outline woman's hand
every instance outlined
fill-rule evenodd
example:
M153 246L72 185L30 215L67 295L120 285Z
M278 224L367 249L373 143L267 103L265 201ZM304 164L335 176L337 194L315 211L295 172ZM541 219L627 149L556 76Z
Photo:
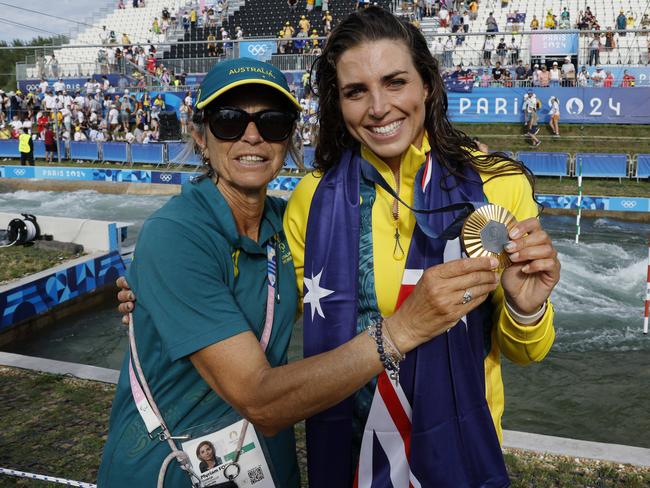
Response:
M395 314L386 320L389 332L400 352L406 352L431 339L445 332L458 323L460 319L483 302L498 285L498 275L493 271L498 265L498 261L494 258L481 257L455 260L427 269L410 295L402 304Z
M540 222L537 218L532 218L519 222L510 232L511 241L505 248L513 264L502 273L501 281L505 294L506 299L512 308L523 315L531 315L538 311L547 300L560 277L560 263L557 257L557 253L548 234L542 228Z
M119 312L123 314L122 321L123 324L128 326L129 322L129 315L135 307L135 303L136 299L134 294L129 287L125 277L119 277L116 282L116 285L120 290L117 295L118 300L120 303L118 307Z

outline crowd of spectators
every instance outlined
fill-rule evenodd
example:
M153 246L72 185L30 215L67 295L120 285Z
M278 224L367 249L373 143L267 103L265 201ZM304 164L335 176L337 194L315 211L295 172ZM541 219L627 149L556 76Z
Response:
M23 94L20 89L6 93L0 89L0 139L18 138L25 128L34 140L45 140L48 129L57 134L62 142L70 141L83 142L123 141L144 144L158 141L159 135L161 113L168 110L162 93L154 97L147 91L133 93L126 89L117 93L104 76L101 82L89 78L81 90L68 91L61 80L51 86L44 80L38 88ZM187 134L193 108L192 94L188 91L181 103L179 110L182 134Z
M456 66L454 70L443 70L443 80L454 82L446 86L453 86L453 90L462 91L463 85L471 85L471 87L536 87L543 88L563 86L568 87L578 86L583 87L607 88L617 86L625 88L635 87L636 78L625 69L622 77L616 81L611 71L605 70L599 65L590 71L583 65L578 72L570 56L566 56L560 67L557 61L550 63L550 68L545 64L525 64L520 59L514 68L504 67L498 60L493 68L467 69L460 65Z

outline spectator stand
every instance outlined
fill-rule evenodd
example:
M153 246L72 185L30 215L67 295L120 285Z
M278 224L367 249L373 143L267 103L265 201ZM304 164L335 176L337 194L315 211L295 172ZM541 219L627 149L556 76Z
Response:
M588 153L577 153L575 161L574 175L577 175L576 170L582 163L582 177L618 178L619 182L630 174L628 170L628 156L624 154Z
M635 158L635 165L636 169L634 175L637 181L642 178L650 178L650 154L638 154Z
M559 176L560 180L565 176L569 176L570 160L570 155L567 153L553 152L519 152L517 158L522 162L532 171L535 176ZM584 175L584 166L583 173Z

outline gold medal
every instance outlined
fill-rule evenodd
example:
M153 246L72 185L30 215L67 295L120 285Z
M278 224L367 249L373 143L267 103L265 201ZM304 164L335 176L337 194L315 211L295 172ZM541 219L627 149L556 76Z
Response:
M477 209L467 218L462 228L461 236L464 249L469 257L493 256L499 260L499 269L504 269L511 264L508 254L504 251L504 246L510 241L509 232L517 223L515 217L505 208L492 204L488 204Z

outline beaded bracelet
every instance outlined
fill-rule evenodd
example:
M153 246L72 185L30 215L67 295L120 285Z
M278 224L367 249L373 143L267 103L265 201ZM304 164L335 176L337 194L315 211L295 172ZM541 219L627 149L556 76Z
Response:
M386 341L382 331L384 321L383 317L368 328L368 333L375 341L377 346L377 350L381 362L391 379L395 381L396 385L399 383L399 362L404 359L404 357L391 342Z

